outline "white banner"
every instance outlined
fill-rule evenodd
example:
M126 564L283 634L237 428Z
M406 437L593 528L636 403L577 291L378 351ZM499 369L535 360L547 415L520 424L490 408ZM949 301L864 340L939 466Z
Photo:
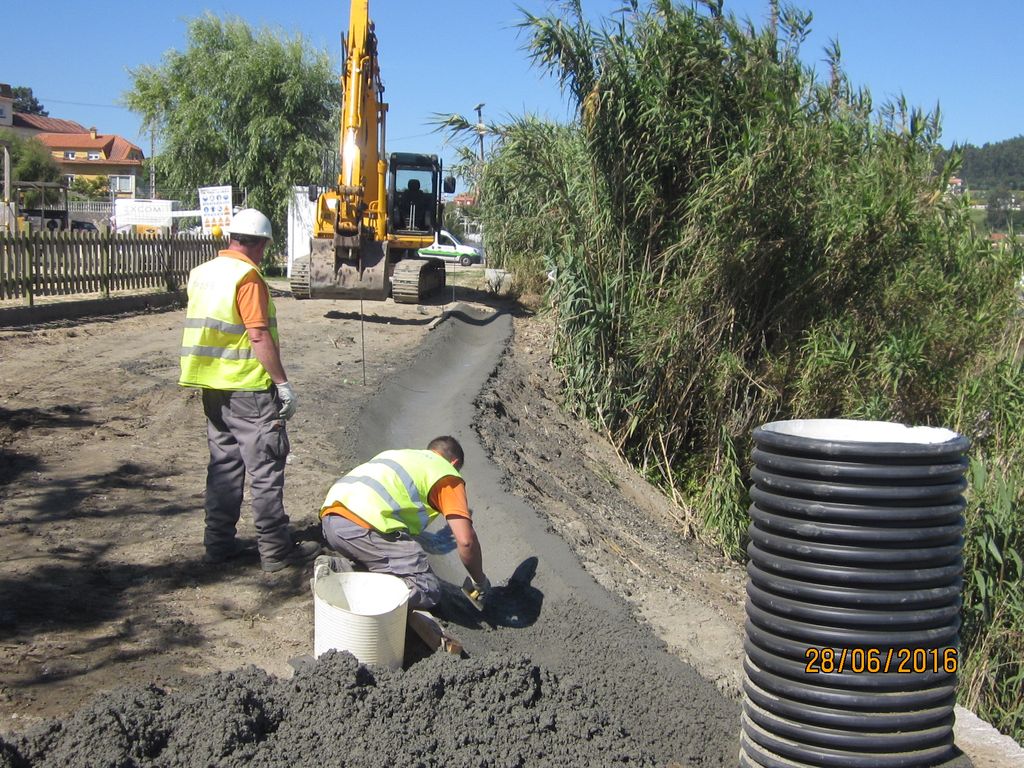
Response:
M124 231L130 227L138 225L164 227L170 227L173 201L169 200L123 199L115 199L114 204L114 220L117 231Z
M309 201L308 194L309 186L293 186L291 196L288 202L287 265L287 276L291 277L292 266L295 259L309 256L311 251L311 241L315 220L316 202Z
M226 231L231 222L232 214L232 186L203 187L198 189L202 223L204 234L211 234L212 227L218 226Z

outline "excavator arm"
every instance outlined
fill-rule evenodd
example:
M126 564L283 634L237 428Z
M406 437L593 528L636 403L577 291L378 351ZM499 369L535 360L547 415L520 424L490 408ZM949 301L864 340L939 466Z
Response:
M369 19L369 0L351 0L349 30L345 40L345 60L342 78L342 106L339 136L340 171L335 188L325 191L318 200L315 236L321 238L340 238L336 246L358 249L360 236L382 242L386 237L386 167L383 156L385 141L387 105L382 99L384 89L381 81L374 24Z
M351 0L348 34L344 39L345 60L341 77L342 97L339 136L340 172L332 187L317 192L309 259L295 259L291 272L292 293L298 298L355 298L384 301L390 294L397 301L414 302L445 284L444 263L418 258L418 249L431 245L441 224L441 164L436 156L395 152L388 161L385 149L388 105L384 102L375 29L369 14L369 0ZM454 191L453 179L444 183L445 191Z

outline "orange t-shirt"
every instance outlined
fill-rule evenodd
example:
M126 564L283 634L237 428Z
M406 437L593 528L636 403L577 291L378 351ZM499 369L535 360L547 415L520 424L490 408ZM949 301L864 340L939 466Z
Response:
M441 512L445 518L459 517L471 520L464 480L453 476L447 476L437 481L431 489L429 496L429 502L431 506ZM336 502L322 512L322 516L333 514L339 515L365 528L372 527L339 502Z
M441 512L445 518L456 517L471 519L464 480L453 476L446 476L435 483L429 497L431 506Z
M258 273L250 272L238 285L236 291L236 305L244 325L247 329L258 328L269 329L269 290L265 282ZM240 260L258 268L254 262L242 253L230 250L221 250L218 255Z

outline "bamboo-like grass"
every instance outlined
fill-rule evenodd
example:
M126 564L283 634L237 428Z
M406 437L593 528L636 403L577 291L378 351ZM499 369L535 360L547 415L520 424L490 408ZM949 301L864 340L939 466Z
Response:
M578 119L568 126L525 117L504 126L480 179L489 260L514 272L520 290L546 293L557 322L552 358L562 373L566 406L595 425L630 460L681 504L683 528L741 559L745 542L750 433L760 423L783 418L853 417L950 426L973 439L966 550L963 701L1018 738L1024 737L1024 630L1022 490L1024 486L1024 376L1020 363L1022 303L1017 290L1024 252L1015 242L997 250L974 231L966 200L946 193L958 156L942 162L939 115L910 107L902 99L874 108L868 91L853 88L841 69L838 43L828 49L829 79L823 84L797 58L810 16L771 4L773 22L764 30L726 15L719 1L686 8L665 0L632 6L599 28L587 23L578 0L566 1L559 16L523 16L528 51L537 65L560 80L577 109Z

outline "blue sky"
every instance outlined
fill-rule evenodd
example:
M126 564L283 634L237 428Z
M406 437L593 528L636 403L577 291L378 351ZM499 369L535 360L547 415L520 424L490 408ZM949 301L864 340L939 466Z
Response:
M854 84L868 86L876 102L904 93L911 104L930 109L940 102L943 116L943 145L956 141L979 145L1024 135L1024 99L1020 85L1020 31L1024 26L1023 0L798 0L793 5L814 12L811 34L801 49L804 60L825 75L824 49L830 39L839 38L846 70ZM164 50L185 48L185 20L207 12L241 18L254 27L268 26L290 34L301 33L312 46L328 51L337 65L340 60L340 35L347 26L347 0L164 0L144 2L137 0L50 0L44 8L22 0L12 0L3 11L5 41L0 63L0 82L31 87L51 114L126 137L150 154L150 136L140 134L140 119L117 103L132 84L128 70L143 64L159 64ZM538 0L370 0L381 47L381 63L389 104L389 150L438 152L450 160L453 155L427 123L432 112L473 114L473 106L483 101L485 121L529 112L564 120L568 111L556 85L530 66L514 25L522 18L517 5L539 15L558 6ZM767 19L768 0L726 0L725 9L762 25ZM621 0L582 0L585 11L600 19L622 6Z

